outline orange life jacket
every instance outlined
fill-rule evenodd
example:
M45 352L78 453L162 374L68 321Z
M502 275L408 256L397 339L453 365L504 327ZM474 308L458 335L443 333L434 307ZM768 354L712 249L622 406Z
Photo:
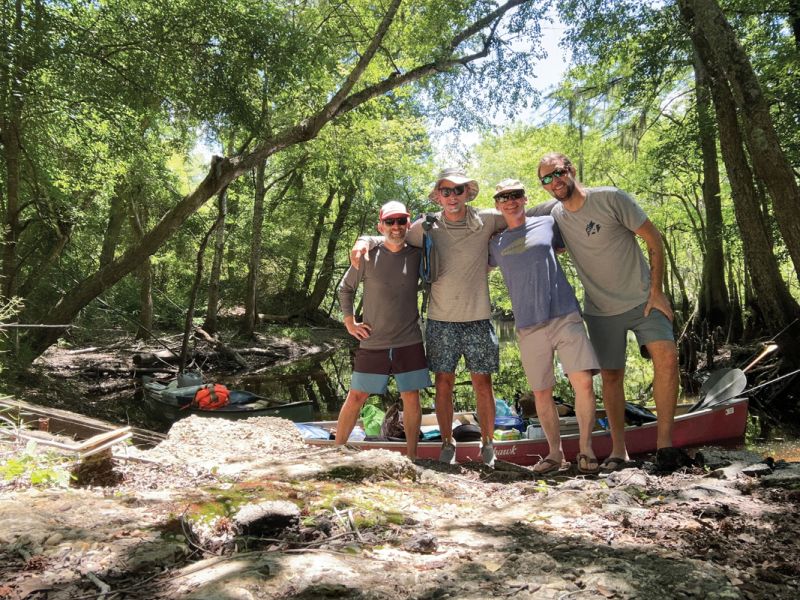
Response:
M206 384L196 391L192 404L192 408L197 408L203 410L215 410L223 407L229 404L229 392L226 386L221 384Z

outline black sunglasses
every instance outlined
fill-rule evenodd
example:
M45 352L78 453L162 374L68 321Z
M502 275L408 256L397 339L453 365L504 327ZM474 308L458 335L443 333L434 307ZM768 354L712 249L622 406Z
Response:
M554 178L560 178L569 173L568 169L563 168L555 170L548 174L541 177L540 180L543 185L547 185L551 183Z
M383 219L383 222L385 225L392 226L396 223L400 225L406 225L408 222L408 217L402 216L403 217L389 218Z
M525 196L525 192L522 190L518 190L510 192L501 194L495 196L495 200L499 203L504 203L510 200L517 200L522 198Z
M441 194L446 198L452 194L456 196L459 196L464 193L465 189L465 185L458 185L452 188L444 187L439 187L438 189Z

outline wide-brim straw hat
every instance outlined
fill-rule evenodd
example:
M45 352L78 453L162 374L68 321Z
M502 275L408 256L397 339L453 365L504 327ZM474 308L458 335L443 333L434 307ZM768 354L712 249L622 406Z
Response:
M467 202L471 201L476 198L479 192L479 186L476 180L469 178L463 170L458 168L447 168L440 172L435 182L431 191L428 196L431 200L436 201L436 197L437 189L441 181L449 181L455 185L465 185L467 189Z

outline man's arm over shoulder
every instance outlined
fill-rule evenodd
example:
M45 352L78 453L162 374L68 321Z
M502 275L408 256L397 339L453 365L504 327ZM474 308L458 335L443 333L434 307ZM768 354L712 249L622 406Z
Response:
M550 214L554 206L558 205L558 200L553 199L541 203L531 207L526 211L526 216L531 217L545 216Z
M384 236L372 236L362 235L355 242L350 252L350 260L351 266L357 269L359 269L361 257L364 256L365 260L369 260L368 252L384 241Z
M497 209L481 209L478 214L484 222L490 229L493 233L497 233L506 229L507 225L505 218Z
M410 245L421 249L422 245L424 231L423 226L426 216L424 213L423 215L414 221L409 227L406 237L406 242Z

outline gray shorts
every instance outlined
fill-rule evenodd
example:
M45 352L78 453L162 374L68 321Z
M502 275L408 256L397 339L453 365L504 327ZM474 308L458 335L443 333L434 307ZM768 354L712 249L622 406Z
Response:
M554 371L553 359L556 352L565 374L581 371L591 371L594 376L599 370L599 364L586 332L582 318L577 311L566 315L554 318L542 324L518 330L517 334L521 360L529 385L534 392L553 387L556 383Z
M466 322L447 322L428 319L426 326L426 346L429 368L432 372L454 373L461 356L464 356L466 367L471 373L485 374L496 373L499 369L499 341L490 319Z
M671 322L660 310L652 309L648 317L644 316L645 302L626 312L618 315L606 316L584 315L585 320L591 341L600 363L601 369L624 369L626 360L627 330L634 332L643 357L649 358L645 345L657 341L675 341Z

